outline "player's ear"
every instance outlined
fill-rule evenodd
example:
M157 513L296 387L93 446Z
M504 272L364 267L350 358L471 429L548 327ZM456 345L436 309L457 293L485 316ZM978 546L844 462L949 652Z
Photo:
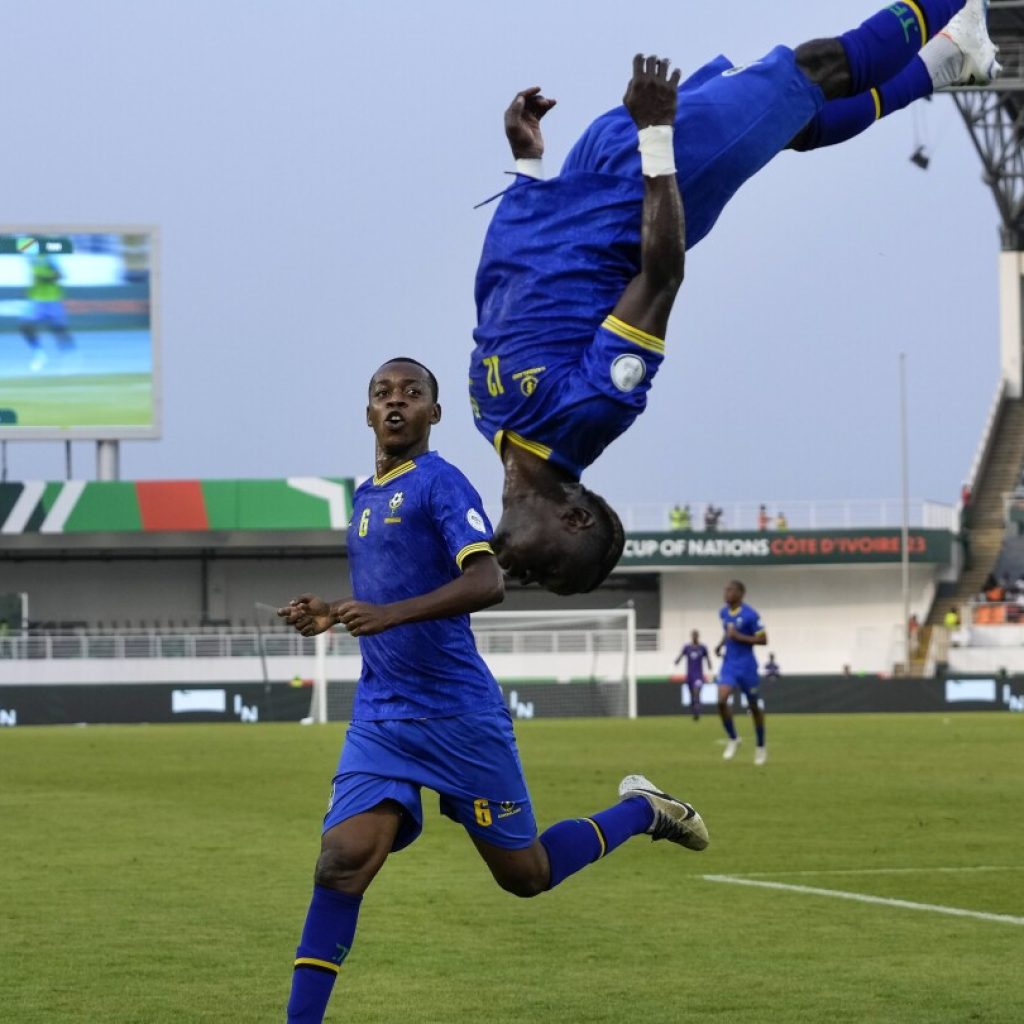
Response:
M577 505L568 507L562 512L561 519L568 531L574 533L593 527L596 521L592 512L587 508Z
M369 404L366 408L366 425L372 428L371 411Z
M433 426L440 422L442 415L442 408L440 404L435 402L432 409L431 414L430 422Z

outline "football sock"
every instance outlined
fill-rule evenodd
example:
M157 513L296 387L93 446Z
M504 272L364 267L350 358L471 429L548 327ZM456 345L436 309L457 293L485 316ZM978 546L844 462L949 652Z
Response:
M323 1020L333 987L341 965L351 949L362 897L350 895L317 885L314 890L294 964L291 993L287 1010L287 1021L291 1024L320 1024Z
M892 4L866 21L858 28L845 33L839 37L848 58L851 76L851 96L864 93L896 76L933 35L937 34L964 5L965 0L905 0Z
M733 719L731 717L723 720L723 725L730 739L735 740L737 739L737 734Z
M898 75L881 86L851 97L827 102L793 143L794 150L806 151L833 145L849 140L864 131L879 119L904 108L916 100L931 95L933 91L933 79L928 67L920 57L915 57ZM939 38L944 42L950 42L943 37Z
M624 800L612 807L587 818L570 819L559 822L548 829L539 837L547 852L550 866L549 889L554 888L566 878L606 855L630 838L647 832L653 821L654 810L646 799L638 796Z
M761 725L759 726L755 725L756 739L756 745L762 748L765 744L765 726Z

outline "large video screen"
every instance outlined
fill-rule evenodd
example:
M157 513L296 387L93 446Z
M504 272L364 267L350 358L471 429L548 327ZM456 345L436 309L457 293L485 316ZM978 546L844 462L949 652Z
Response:
M159 357L154 317L156 236L152 229L134 228L110 229L0 227L0 439L117 439L158 437L160 432Z

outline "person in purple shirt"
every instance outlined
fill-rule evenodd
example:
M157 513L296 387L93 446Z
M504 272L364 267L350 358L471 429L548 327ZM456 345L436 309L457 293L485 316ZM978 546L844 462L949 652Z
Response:
M675 660L674 665L678 665L681 660L686 659L687 672L684 684L689 688L693 721L699 721L701 709L700 697L705 678L703 670L705 662L710 673L713 669L710 654L706 646L700 643L699 632L694 629L691 634L691 641L681 649L679 656Z

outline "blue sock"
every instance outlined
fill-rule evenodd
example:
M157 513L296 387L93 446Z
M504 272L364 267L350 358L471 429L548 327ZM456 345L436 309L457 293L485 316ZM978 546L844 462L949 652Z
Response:
M317 885L314 890L295 960L287 1017L288 1024L321 1024L337 975L352 946L362 897L349 895Z
M851 95L863 93L895 77L933 35L938 33L964 4L965 0L905 0L892 4L866 21L858 28L845 33L839 37L848 58L852 80Z
M570 819L559 822L548 829L539 837L547 852L550 866L549 889L554 888L566 878L606 855L633 836L645 833L653 821L653 809L644 797L632 797L588 818Z
M919 57L915 57L898 75L881 86L852 97L827 102L795 141L793 148L804 151L830 146L849 140L864 131L879 119L904 108L916 100L932 95L933 83L928 69Z
M731 717L727 719L723 719L723 725L727 734L731 740L737 740L737 733L735 728L734 721Z
M759 726L755 725L756 739L757 746L762 748L765 744L765 729L764 725Z

